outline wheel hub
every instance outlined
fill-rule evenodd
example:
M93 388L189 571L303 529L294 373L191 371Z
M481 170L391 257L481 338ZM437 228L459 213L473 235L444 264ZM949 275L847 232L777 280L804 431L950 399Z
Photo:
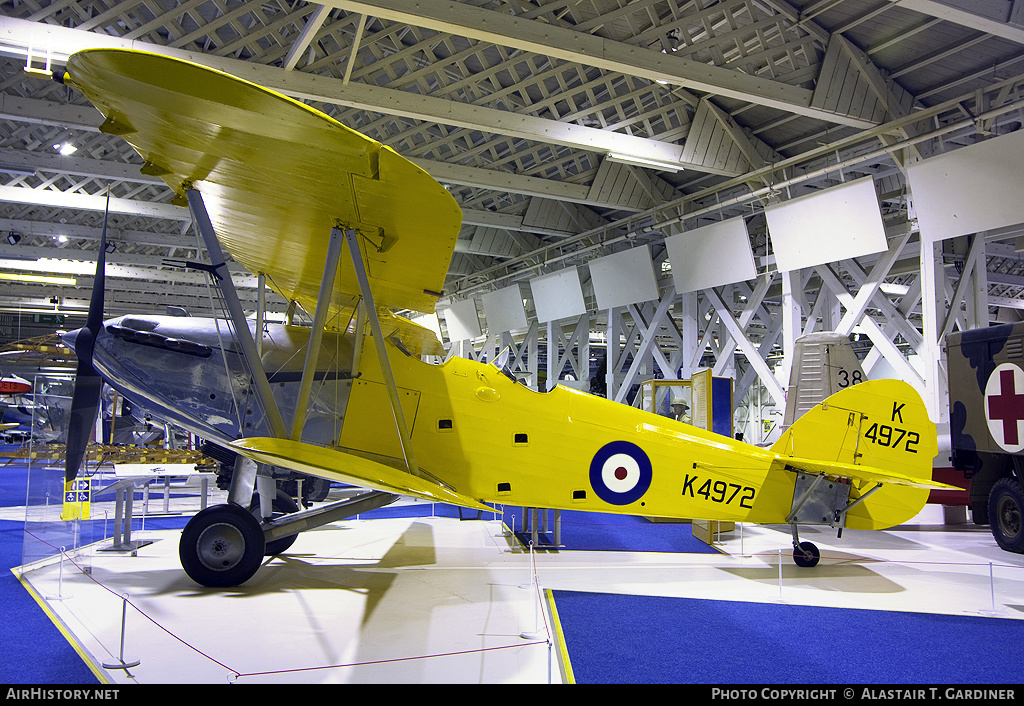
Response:
M1008 538L1016 538L1020 533L1022 528L1020 507L1010 498L1001 498L999 505L999 513L998 515L1001 526Z
M244 555L245 549L245 543L244 538L237 528L227 523L216 523L203 530L196 543L196 554L203 565L212 571L221 571L229 569L238 563Z

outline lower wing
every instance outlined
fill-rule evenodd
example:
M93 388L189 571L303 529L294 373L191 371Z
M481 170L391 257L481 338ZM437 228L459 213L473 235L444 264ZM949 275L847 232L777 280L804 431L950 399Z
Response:
M344 451L290 440L264 437L250 437L237 440L231 444L239 453L258 462L290 469L299 472L368 488L486 511L493 511L493 508L427 478L418 477L397 468Z

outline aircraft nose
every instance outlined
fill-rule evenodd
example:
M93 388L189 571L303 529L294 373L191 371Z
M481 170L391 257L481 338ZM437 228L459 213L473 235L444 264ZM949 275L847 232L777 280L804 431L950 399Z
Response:
M72 331L60 334L60 336L62 343L73 351L75 350L75 343L79 334L82 329L77 329Z

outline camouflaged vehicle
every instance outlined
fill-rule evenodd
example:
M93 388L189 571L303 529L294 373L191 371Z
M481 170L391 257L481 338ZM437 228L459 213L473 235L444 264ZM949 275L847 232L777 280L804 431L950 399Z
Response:
M969 495L975 524L989 524L998 545L1006 551L1024 552L1024 528L1021 523L1024 501L1021 480L1024 475L1024 322L953 333L946 336L949 386L951 459L954 467L965 472L970 480Z

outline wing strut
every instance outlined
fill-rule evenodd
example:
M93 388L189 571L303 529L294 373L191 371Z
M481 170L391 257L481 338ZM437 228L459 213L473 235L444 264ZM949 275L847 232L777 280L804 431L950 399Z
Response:
M318 361L322 339L343 245L343 234L337 227L331 229L323 275L321 282L302 374L290 438L294 441L300 441L307 414L307 406Z
M401 405L396 385L390 365L384 339L369 283L358 240L358 233L349 227L345 232L345 236L351 256L354 269L360 290L365 319L370 325L376 348L381 369L389 396L395 423L400 437L403 453L409 472L418 478L421 474L415 459L411 442Z
M214 277L224 296L235 334L254 380L257 395L268 418L273 435L278 438L286 438L287 434L282 418L247 323L246 319L229 273L224 267L224 277ZM225 258L217 238L200 192L192 187L185 189L191 213L196 227L203 239L215 270L225 266ZM262 336L262 330L258 330L256 334Z

